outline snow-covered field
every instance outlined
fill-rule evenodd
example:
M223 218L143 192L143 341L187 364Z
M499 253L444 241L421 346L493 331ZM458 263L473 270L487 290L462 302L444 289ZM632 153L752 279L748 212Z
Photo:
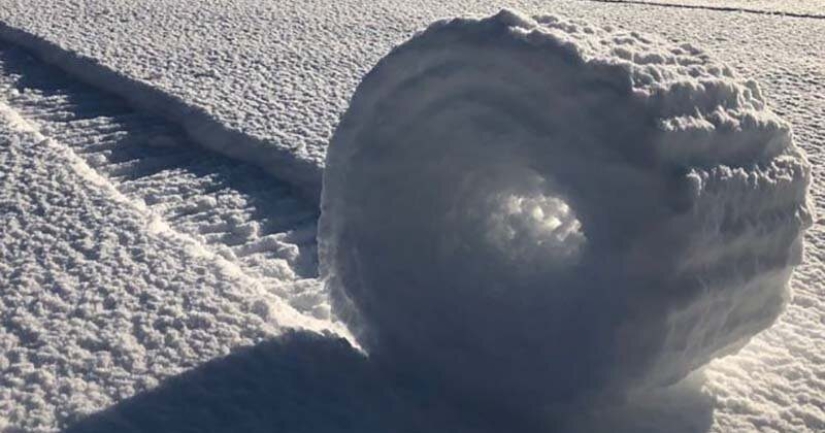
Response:
M421 405L450 419L431 403L403 400L413 393L390 389L357 355L338 342L308 337L273 339L287 327L329 329L327 300L315 278L315 218L326 145L360 78L393 46L438 17L493 13L505 4L532 13L553 13L618 28L659 34L677 43L690 42L761 83L775 111L793 124L797 144L807 151L814 168L813 200L821 205L825 107L825 20L818 0L796 3L762 1L688 2L723 7L798 13L807 17L650 5L568 1L361 2L217 1L133 1L1 0L0 5L0 103L2 115L0 169L0 425L10 431L53 431L75 424L75 431L280 431L365 431L416 430L408 422ZM825 306L822 227L817 222L807 234L807 258L794 274L792 303L776 325L752 341L739 354L713 363L698 380L664 396L640 398L632 407L604 408L581 416L569 430L595 431L601 426L652 431L715 431L816 432L825 430ZM59 71L28 57L27 51L59 66Z

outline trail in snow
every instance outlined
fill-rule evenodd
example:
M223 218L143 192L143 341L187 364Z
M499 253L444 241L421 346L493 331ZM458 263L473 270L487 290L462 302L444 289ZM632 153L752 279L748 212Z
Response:
M0 106L0 319L0 430L34 432L53 431L77 418L157 385L161 380L213 358L280 333L280 325L295 326L305 322L226 261L205 252L200 245L172 231L114 189L65 146L45 137L4 104Z
M288 300L298 309L321 318L328 317L325 299L313 278L317 272L315 239L317 210L297 195L289 186L247 163L239 162L203 149L190 143L180 129L157 117L136 112L120 99L72 80L59 71L30 56L21 49L0 43L0 99L37 126L41 133L69 146L93 168L113 183L119 191L131 199L144 204L174 229L193 237L230 262L236 263L246 273Z
M172 126L152 116L134 112L123 101L74 82L16 48L2 45L0 54L0 314L0 431L52 432L102 408L152 388L169 377L242 347L260 343L292 327L323 331L330 325L291 308L285 300L323 317L313 290L314 254L314 234L314 211L295 197L289 189L258 170L190 146Z

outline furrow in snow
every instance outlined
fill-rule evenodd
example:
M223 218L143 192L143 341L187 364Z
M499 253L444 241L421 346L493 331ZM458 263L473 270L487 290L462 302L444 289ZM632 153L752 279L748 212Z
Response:
M205 249L196 239L173 229L149 209L115 189L114 185L88 166L71 148L38 132L37 128L0 100L0 304L0 431L42 433L60 431L84 416L157 386L170 377L245 346L257 345L280 334L289 327L325 331L329 322L311 319L284 304L283 299L269 292L260 280L249 278L238 266Z
M322 318L327 318L327 304L324 296L314 279L317 267L315 238L317 210L289 186L250 164L237 161L193 145L179 128L157 117L132 110L123 100L72 80L60 71L32 57L19 47L0 45L0 99L35 125L41 133L66 145L130 199L145 205L173 229L196 239L213 252L238 265L241 270L287 300L300 311Z

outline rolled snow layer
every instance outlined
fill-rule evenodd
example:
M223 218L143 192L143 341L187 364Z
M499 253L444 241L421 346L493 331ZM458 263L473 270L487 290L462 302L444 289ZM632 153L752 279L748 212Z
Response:
M717 357L734 352L776 319L788 299L788 281L802 254L802 233L813 220L806 198L811 171L803 152L794 145L789 126L770 111L756 82L740 79L696 48L622 30L600 29L547 16L530 18L506 10L490 18L440 21L393 50L364 78L334 136L327 155L319 238L321 273L334 296L334 311L349 324L371 356L398 369L416 371L462 395L539 402L568 400L586 394L670 384Z

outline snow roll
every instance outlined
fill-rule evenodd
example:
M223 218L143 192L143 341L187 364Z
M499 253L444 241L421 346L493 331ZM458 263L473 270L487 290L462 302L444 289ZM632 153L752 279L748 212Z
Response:
M526 17L509 10L488 18L439 21L393 50L363 79L327 150L319 238L321 274L332 294L335 314L348 324L370 356L390 368L424 377L446 394L477 400L506 400L515 405L568 401L592 395L621 395L631 390L672 384L713 359L734 352L775 321L787 301L789 278L802 253L802 234L813 218L806 196L811 170L803 152L794 143L789 125L769 110L758 84L741 78L694 47L619 29L605 29L548 16Z

